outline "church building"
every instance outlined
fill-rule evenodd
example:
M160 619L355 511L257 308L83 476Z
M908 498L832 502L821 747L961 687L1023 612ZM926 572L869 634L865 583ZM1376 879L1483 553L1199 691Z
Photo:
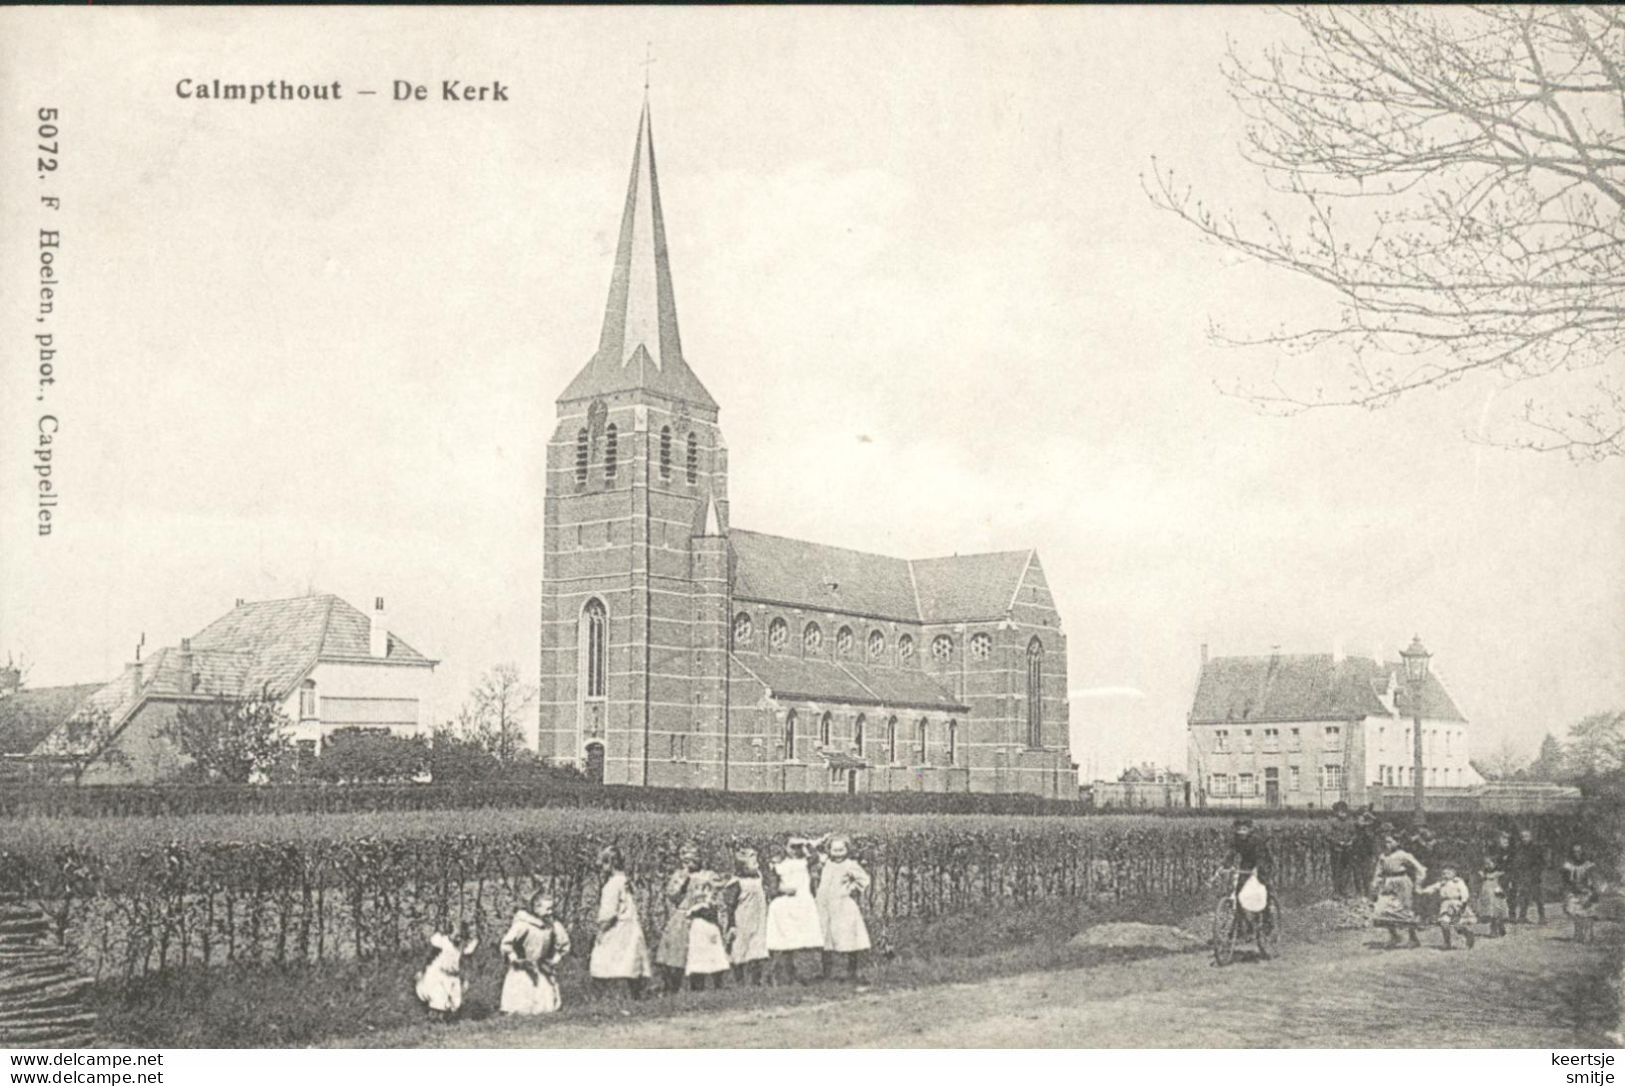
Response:
M648 102L640 120L598 350L557 400L558 423L546 453L538 751L552 763L578 766L605 783L750 791L843 791L1017 792L1075 800L1077 774L1070 758L1065 635L1038 556L1030 550L909 560L734 528L727 489L728 459L717 406L683 354L666 239Z

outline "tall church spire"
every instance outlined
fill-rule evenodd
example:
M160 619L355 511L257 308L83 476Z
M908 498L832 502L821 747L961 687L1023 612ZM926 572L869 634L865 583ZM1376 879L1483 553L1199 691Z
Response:
M560 397L567 400L642 387L706 407L716 405L683 359L659 187L650 110L646 92L639 123L598 350L594 357Z

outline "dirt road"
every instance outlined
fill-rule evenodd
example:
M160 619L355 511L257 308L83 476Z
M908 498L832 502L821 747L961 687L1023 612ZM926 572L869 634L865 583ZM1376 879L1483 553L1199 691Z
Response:
M979 983L857 993L813 1004L750 1010L706 1010L703 995L684 1013L581 1021L507 1020L467 1023L426 1036L396 1036L384 1043L524 1047L826 1047L834 1040L855 1047L1482 1047L1619 1047L1621 931L1609 924L1602 945L1577 945L1568 939L1568 924L1516 927L1507 939L1480 940L1474 950L1440 951L1436 932L1428 932L1422 950L1380 950L1381 934L1368 930L1331 932L1313 942L1289 941L1273 962L1240 961L1220 970L1202 952L992 979Z

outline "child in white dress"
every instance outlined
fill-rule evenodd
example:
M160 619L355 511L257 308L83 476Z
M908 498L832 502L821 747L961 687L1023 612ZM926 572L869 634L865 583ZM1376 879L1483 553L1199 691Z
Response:
M562 1001L556 974L557 965L568 954L570 947L568 932L554 916L554 900L545 894L537 894L531 901L529 910L518 910L508 931L500 942L508 970L501 990L500 1009L503 1013L529 1015L554 1012L560 1009Z
M795 983L798 979L795 963L796 953L812 950L823 951L824 935L813 891L806 853L810 842L807 838L789 837L783 850L776 846L770 854L775 881L774 894L768 905L766 947L770 955L775 983Z
M849 840L843 836L828 837L820 871L816 902L824 933L823 974L828 979L832 957L845 957L848 980L857 981L860 957L870 949L871 943L866 924L857 900L870 886L870 876L858 862L850 857Z
M436 957L417 975L415 989L417 997L436 1017L451 1018L459 1011L469 982L462 974L463 960L477 949L478 939L474 937L468 924L462 922L450 936L437 930L431 937L430 944L436 951Z
M652 975L651 958L645 939L637 906L629 885L624 858L618 847L612 845L601 850L598 857L600 872L604 878L597 917L598 932L589 959L589 974L598 988L624 978L631 998L636 999L641 996L645 980Z
M763 964L770 957L767 945L767 904L757 851L751 848L741 848L735 855L735 875L727 884L725 894L731 919L728 936L729 954L737 980L757 985L762 983Z
M1472 927L1477 919L1471 907L1471 892L1466 882L1459 877L1452 866L1446 865L1441 868L1439 881L1422 888L1417 893L1437 896L1438 906L1436 920L1441 930L1444 949L1452 949L1452 931L1462 935L1469 949L1473 948L1475 937Z

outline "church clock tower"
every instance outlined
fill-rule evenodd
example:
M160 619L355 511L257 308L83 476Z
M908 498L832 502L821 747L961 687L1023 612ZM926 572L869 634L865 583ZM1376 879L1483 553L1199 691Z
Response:
M718 407L683 357L664 226L648 100L642 109L598 350L557 399L558 424L547 447L540 640L539 751L549 762L576 765L604 783L725 788L730 575L726 451L718 424Z

